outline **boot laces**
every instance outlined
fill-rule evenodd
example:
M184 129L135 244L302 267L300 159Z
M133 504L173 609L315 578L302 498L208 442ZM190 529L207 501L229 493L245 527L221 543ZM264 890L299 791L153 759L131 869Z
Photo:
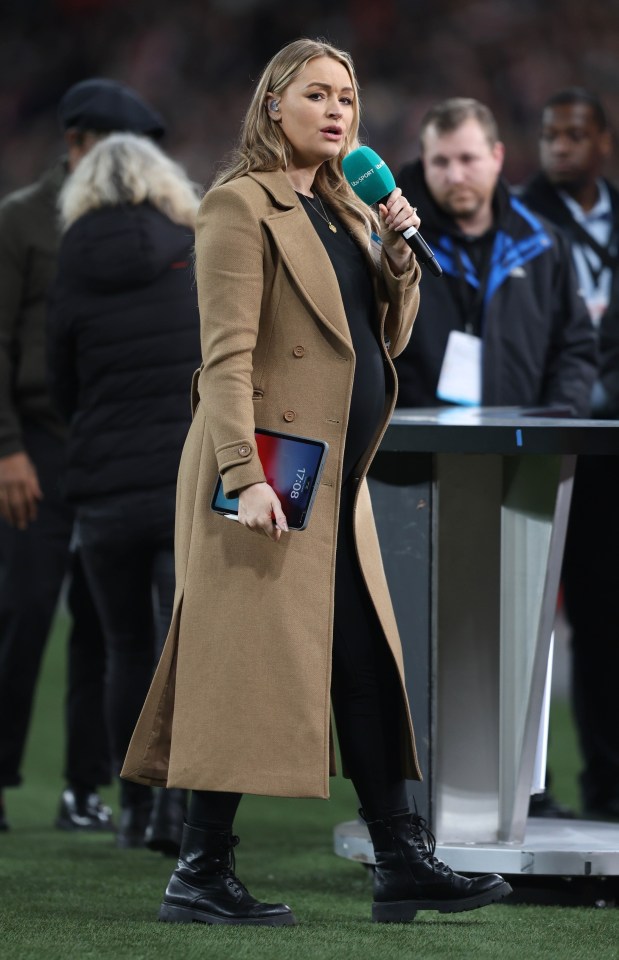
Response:
M227 886L234 895L241 895L248 892L246 888L236 875L236 862L234 848L240 843L240 838L236 835L231 835L228 853L227 863L224 863L220 872Z
M411 818L410 822L411 826L412 838L410 842L414 845L422 858L431 866L434 871L443 873L447 876L452 876L453 870L436 856L435 857L436 839L429 827L426 820L417 813L411 814Z

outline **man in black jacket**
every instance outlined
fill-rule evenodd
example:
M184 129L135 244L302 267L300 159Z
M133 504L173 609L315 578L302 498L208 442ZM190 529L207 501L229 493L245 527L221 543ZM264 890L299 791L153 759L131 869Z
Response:
M51 402L47 385L45 350L45 325L48 292L55 273L58 243L56 200L65 177L99 138L117 129L158 136L164 132L161 118L130 89L115 81L96 78L76 84L64 96L58 110L69 154L39 181L6 197L0 205L0 830L8 830L2 795L3 788L21 784L21 764L41 658L65 574L71 569L68 599L73 621L69 644L66 774L67 784L56 823L61 829L111 829L111 811L101 803L96 787L110 780L108 744L103 709L104 650L98 622L78 557L69 552L74 510L64 501L60 487L64 456L65 428Z
M619 538L619 456L579 457L575 480L563 571L565 608L572 630L572 685L573 705L584 763L581 779L583 806L586 816L619 820L619 709L616 688L619 671L619 566L616 561ZM540 147L541 171L526 185L522 200L558 227L569 242L581 290L599 338L600 370L592 392L593 416L619 418L619 193L601 174L613 147L605 111L599 99L583 89L572 88L552 96L543 108Z
M418 206L425 236L443 270L443 278L422 277L421 304L409 345L396 362L399 384L399 406L435 406L440 402L531 407L558 407L578 416L587 414L596 367L595 339L586 307L578 294L565 241L512 196L500 177L504 153L492 113L476 100L458 98L442 102L427 113L421 127L421 160L404 167L397 182Z

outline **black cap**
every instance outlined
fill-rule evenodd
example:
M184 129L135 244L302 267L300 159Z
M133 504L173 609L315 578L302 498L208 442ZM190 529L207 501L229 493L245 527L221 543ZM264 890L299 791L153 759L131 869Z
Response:
M165 126L161 115L142 100L136 92L120 82L103 78L93 78L78 83L69 88L60 102L58 110L59 119L63 129L74 128L99 132L129 132L147 135L158 140L165 132Z

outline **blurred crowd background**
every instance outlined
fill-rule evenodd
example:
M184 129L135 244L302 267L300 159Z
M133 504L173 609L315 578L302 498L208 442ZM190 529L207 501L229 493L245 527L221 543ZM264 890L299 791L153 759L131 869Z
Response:
M582 85L600 95L614 124L619 123L619 0L341 0L318 0L298 4L280 0L2 0L0 7L0 195L33 180L63 149L54 108L68 86L91 75L107 76L127 82L163 113L169 128L165 148L184 163L193 179L206 186L235 140L253 85L264 62L285 43L300 36L321 36L352 52L362 86L364 139L395 168L416 155L419 119L430 105L449 95L473 96L492 106L507 146L507 176L518 183L536 168L539 111L547 96L568 85ZM608 174L616 180L618 160Z

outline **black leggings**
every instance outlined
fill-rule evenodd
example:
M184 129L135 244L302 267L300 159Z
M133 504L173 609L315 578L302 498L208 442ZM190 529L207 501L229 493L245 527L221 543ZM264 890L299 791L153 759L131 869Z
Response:
M406 786L402 776L403 699L397 670L359 568L352 528L353 484L349 482L342 491L336 562L334 625L333 634L331 698L343 764L354 785L367 819L378 819L408 809Z
M398 673L366 588L357 560L352 528L353 483L347 483L342 492L336 561L331 697L343 764L355 787L367 820L387 817L408 810L406 783L402 776L402 695ZM192 826L230 829L242 794L210 791L192 791L188 819Z

